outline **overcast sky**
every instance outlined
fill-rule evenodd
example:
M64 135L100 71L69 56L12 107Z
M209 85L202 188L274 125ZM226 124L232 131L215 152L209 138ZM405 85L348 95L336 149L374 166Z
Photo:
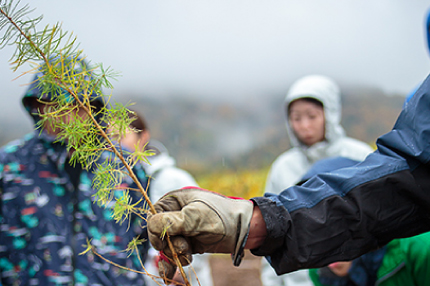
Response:
M243 99L250 96L260 96L273 91L286 91L292 82L303 75L317 73L328 75L342 84L361 84L378 87L388 92L406 93L428 75L430 63L424 30L425 16L430 4L423 0L359 0L258 0L141 0L137 1L85 0L22 0L36 9L33 15L44 15L44 24L63 23L63 29L75 33L87 57L95 62L101 62L123 74L114 85L117 93L151 94L155 96L170 94ZM0 114L20 114L19 104L24 88L18 85L30 81L28 77L12 83L11 79L18 76L10 71L7 61L12 54L12 49L8 48L0 51L0 82L2 89L0 98L8 98L9 104L0 105Z

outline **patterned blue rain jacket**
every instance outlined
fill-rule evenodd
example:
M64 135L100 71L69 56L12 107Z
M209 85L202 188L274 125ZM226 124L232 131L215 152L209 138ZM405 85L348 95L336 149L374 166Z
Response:
M111 211L94 203L95 192L92 188L92 172L73 168L67 168L68 161L66 147L58 143L52 143L52 140L37 131L23 139L12 143L2 148L0 152L0 221L0 259L1 281L4 285L144 285L143 275L123 270L104 261L93 254L78 255L85 250L86 240L90 238L100 254L118 264L129 268L140 269L137 254L127 258L128 253L124 251L129 241L138 235L146 235L143 222L136 219L119 224L113 220ZM136 172L146 186L146 179L143 170L139 167ZM147 242L142 246L141 253L143 260L148 246ZM131 184L130 180L125 179L125 184Z

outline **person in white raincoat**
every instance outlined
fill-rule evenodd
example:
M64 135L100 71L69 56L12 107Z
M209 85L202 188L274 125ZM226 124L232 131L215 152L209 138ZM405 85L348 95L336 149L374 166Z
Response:
M292 148L281 154L272 164L266 182L265 193L271 193L278 194L290 186L297 184L314 163L325 158L340 156L360 161L373 151L368 144L346 136L344 130L340 124L341 118L341 99L339 86L331 79L320 75L310 75L299 79L291 86L286 96L284 106L287 132L289 136ZM263 286L313 286L307 270L301 270L278 277L266 259L262 259L261 278Z
M168 151L162 143L156 140L150 139L150 133L146 123L143 117L135 111L136 120L131 123L131 127L141 132L134 133L130 132L121 141L121 145L129 149L133 149L139 141L139 147L144 148L145 144L148 143L145 149L154 151L155 155L147 157L150 164L142 164L149 178L149 195L152 202L155 202L165 194L170 191L188 186L198 187L198 185L193 177L186 171L177 167L175 159L169 155ZM212 275L209 260L210 254L194 255L192 265L193 271L189 266L183 267L192 285L213 286ZM144 265L147 271L158 276L158 269L155 262L159 252L150 247L147 259ZM148 286L160 285L149 278L145 280ZM179 272L173 279L179 282L183 282ZM161 279L157 279L161 286L165 284ZM197 282L197 278L200 283Z

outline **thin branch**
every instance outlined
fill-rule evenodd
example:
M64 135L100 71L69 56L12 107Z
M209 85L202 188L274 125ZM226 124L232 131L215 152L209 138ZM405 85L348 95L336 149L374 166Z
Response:
M40 55L43 59L43 61L47 62L47 57L46 59L45 55L40 49L27 34L22 31L21 27L19 27L15 21L0 7L0 13L6 17L10 24L14 26L18 31L30 44L36 51L36 54Z
M97 132L107 143L108 148L121 162L127 171L127 173L134 182L147 203L152 214L157 213L147 193L123 155L122 149L118 150L105 131L104 127L100 125L93 114L89 98L80 99L78 94L83 91L86 96L98 90L102 83L108 84L104 71L94 83L86 84L83 87L74 85L76 77L82 77L83 81L86 76L90 76L91 72L87 70L71 75L66 74L64 71L68 71L64 65L64 60L62 52L71 53L75 39L70 36L71 42L67 41L66 46L57 53L60 57L55 65L51 63L48 56L51 52L58 48L61 40L65 37L66 33L62 33L59 25L55 26L49 30L47 26L42 33L34 33L34 38L45 44L46 54L32 38L31 34L24 32L25 23L21 26L0 6L0 12L15 29L24 40L18 39L14 42L18 45L15 63L16 63L15 70L24 63L31 59L31 55L41 58L44 64L37 67L45 66L46 72L50 77L49 80L53 80L53 86L51 91L57 91L64 90L73 97L79 108L84 110ZM186 284L190 285L174 248L167 233L166 239L172 252L173 258L176 264L179 268ZM60 116L64 116L64 109L67 113L71 113L73 109L66 105L58 109L51 112L51 117L45 117L44 121ZM56 74L53 69L58 63L61 64L61 74ZM35 24L42 18L38 18L34 21L25 22L35 29ZM16 17L21 16L26 14L26 7L16 13ZM7 44L9 34L8 30L2 42ZM82 51L78 51L74 59L75 61ZM56 122L51 121L54 127ZM99 148L100 151L106 148ZM96 154L92 159L97 158ZM89 150L94 150L94 148L89 148ZM134 270L124 268L130 271ZM49 33L47 37L44 36ZM33 71L37 70L36 67Z

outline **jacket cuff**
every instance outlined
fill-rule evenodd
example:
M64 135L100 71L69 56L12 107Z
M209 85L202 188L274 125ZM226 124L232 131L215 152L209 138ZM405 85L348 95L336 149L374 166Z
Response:
M274 253L279 251L284 252L286 251L286 246L284 245L286 236L291 224L291 217L289 213L283 205L279 201L279 205L274 201L270 199L263 197L258 197L250 199L259 207L266 225L267 232L267 236L265 240L261 246L255 249L251 249L251 253L258 256L270 256Z

